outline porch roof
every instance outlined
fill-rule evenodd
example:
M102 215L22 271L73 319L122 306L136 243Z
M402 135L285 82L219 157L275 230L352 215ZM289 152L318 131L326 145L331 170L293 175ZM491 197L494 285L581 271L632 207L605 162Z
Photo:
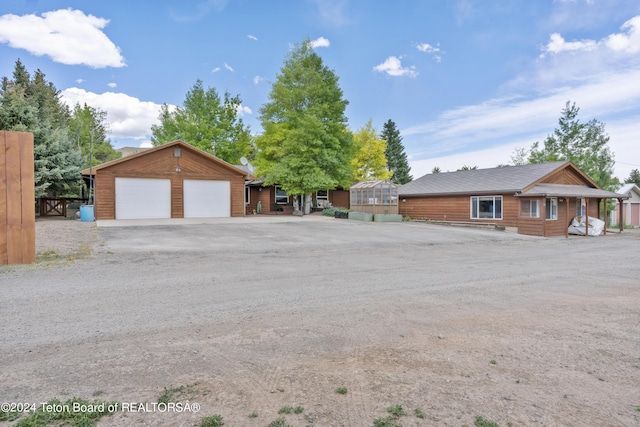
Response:
M600 189L578 185L554 184L538 184L527 191L517 194L518 197L530 197L534 196L538 197L542 196L555 197L568 197L591 198L609 198L624 199L629 198L624 195Z

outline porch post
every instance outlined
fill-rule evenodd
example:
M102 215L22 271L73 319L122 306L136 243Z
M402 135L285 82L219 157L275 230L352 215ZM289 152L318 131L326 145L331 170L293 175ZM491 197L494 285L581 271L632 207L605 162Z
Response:
M589 210L588 197L585 197L585 215L586 219L585 224L585 237L589 236L588 235L588 226Z
M621 234L622 232L624 227L623 220L623 209L624 207L622 198L618 198L619 224L619 230Z
M566 197L565 200L566 205L565 218L565 238L568 239L569 235L568 230L569 224L570 226L569 217L569 207L570 209L569 197Z
M604 218L604 228L603 230L605 237L607 233L607 220L608 222L607 213L607 199L605 198L600 200L603 202ZM598 202L598 206L600 206L600 202Z

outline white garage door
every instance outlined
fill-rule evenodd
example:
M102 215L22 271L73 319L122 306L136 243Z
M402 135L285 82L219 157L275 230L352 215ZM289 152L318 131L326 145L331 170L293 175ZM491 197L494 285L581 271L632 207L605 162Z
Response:
M206 180L184 180L184 218L230 217L230 181Z
M171 189L170 180L166 179L130 178L116 178L115 182L116 212L116 219L138 219L161 218L171 218Z

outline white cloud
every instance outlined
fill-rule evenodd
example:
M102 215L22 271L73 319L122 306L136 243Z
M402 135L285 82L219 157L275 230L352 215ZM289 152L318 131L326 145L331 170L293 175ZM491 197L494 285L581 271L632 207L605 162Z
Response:
M253 113L252 109L248 107L242 105L238 105L236 109L238 113L239 116L244 116L245 114L249 114L249 115Z
M92 93L79 88L69 88L61 91L61 100L71 107L77 103L90 105L107 113L107 121L111 137L120 138L143 139L148 138L151 133L151 125L156 124L161 106L152 102L145 102L123 93L106 92L101 94Z
M80 84L84 82L85 81L81 78L80 78L76 80L76 83Z
M431 54L433 58L436 62L441 63L442 59L441 53L443 53L439 47L432 46L431 44L427 43L421 43L416 46L416 47L419 51L424 52L428 54Z
M153 145L151 141L149 140L147 140L143 142L138 146L141 148L153 148Z
M635 16L635 17L625 22L621 27L622 30L626 30L626 33L613 34L607 37L604 41L605 45L610 49L616 51L620 51L631 54L640 52L640 16Z
M422 52L431 53L436 53L441 51L440 48L436 47L433 46L428 43L421 43L423 44L419 44L415 47Z
M318 39L314 40L309 43L309 46L313 49L320 47L329 47L331 42L327 39L323 37L319 37Z
M214 67L216 68L212 69L211 73L216 73L220 71L222 69L219 67Z
M110 87L110 88L114 88L117 87L117 84L113 82L111 82L106 85Z
M254 76L253 81L254 85L258 85L260 83L264 80L264 78L260 76Z
M567 42L561 35L557 33L553 33L550 37L549 43L543 48L544 52L556 54L561 52L570 51L587 51L594 50L597 46L597 42L590 40L584 40L571 42Z
M252 35L247 35L247 36L249 39L257 41L259 39L256 36Z
M408 67L402 67L401 60L395 56L391 56L382 63L373 67L373 70L377 72L385 73L388 75L396 77L399 76L407 76L413 78L420 74L416 71L414 66Z
M231 72L234 72L235 71L231 66L226 63L222 66L224 66L224 68Z
M24 49L37 56L46 55L56 62L69 65L84 65L94 68L117 67L124 67L125 63L119 48L106 36L102 30L108 24L109 20L91 15L85 15L81 10L61 9L56 11L46 12L39 16L33 14L20 16L9 14L0 16L0 43L6 43L13 48Z
M599 41L587 39L576 41L567 41L558 33L551 34L550 39L547 45L543 47L541 57L544 58L544 53L558 54L564 52L589 51L593 51L599 48L616 52L620 52L630 54L634 54L640 52L640 16L636 16L626 22L620 27L622 32L612 34L605 37Z

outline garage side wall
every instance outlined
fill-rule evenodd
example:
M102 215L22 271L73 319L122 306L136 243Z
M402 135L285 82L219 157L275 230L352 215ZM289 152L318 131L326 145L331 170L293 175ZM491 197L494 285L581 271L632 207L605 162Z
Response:
M96 219L116 219L116 207L115 178L138 178L171 179L171 218L184 218L184 180L222 180L229 181L231 186L230 217L240 217L244 215L244 175L236 172L197 152L184 147L172 145L163 150L146 153L144 155L97 170L95 176L95 199L94 206ZM180 148L180 157L175 157L174 150Z

